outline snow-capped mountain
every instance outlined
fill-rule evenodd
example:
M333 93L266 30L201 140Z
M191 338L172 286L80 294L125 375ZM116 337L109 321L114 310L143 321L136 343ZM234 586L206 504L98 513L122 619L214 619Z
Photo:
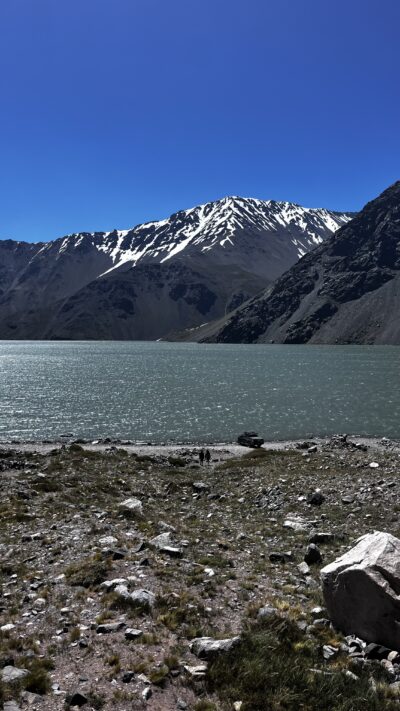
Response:
M55 248L61 254L72 249L93 247L112 260L112 269L128 264L134 266L141 262L153 261L163 263L185 252L194 251L199 253L233 251L241 247L239 241L245 231L250 235L260 232L265 240L265 233L281 235L284 230L287 244L291 244L298 259L351 219L352 214L335 212L322 208L305 208L293 203L235 197L227 197L220 200L175 213L168 219L141 224L131 229L108 232L83 233L73 234L42 246L41 252L47 253Z
M352 218L352 214L302 207L292 203L236 197L226 198L178 212L164 220L142 224L127 230L71 234L48 243L30 244L9 241L0 243L0 336L4 338L96 337L157 338L172 330L198 324L205 320L219 317L272 282L304 255ZM150 320L146 305L152 303ZM9 257L18 251L18 260Z

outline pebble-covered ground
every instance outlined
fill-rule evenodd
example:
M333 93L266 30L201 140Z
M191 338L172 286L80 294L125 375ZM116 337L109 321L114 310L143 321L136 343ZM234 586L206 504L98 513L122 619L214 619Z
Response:
M192 640L203 637L229 641L270 608L294 621L320 649L320 670L341 668L364 654L332 629L321 639L320 628L326 626L319 579L319 568L349 548L361 534L381 529L400 537L400 447L388 441L354 445L336 437L328 442L293 444L287 448L252 450L230 459L220 449L212 450L210 466L199 466L197 448L139 454L113 445L96 452L75 444L37 452L21 448L0 450L0 584L0 674L3 680L0 692L5 709L29 708L55 711L68 708L173 710L252 709L239 699L233 705L207 683L208 652ZM400 679L400 669L394 660L385 666L389 683Z

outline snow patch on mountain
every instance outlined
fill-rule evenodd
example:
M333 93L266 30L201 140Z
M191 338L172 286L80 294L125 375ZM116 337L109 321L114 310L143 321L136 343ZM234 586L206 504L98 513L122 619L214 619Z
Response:
M162 264L191 248L203 255L214 251L239 249L243 235L261 235L268 241L268 233L282 235L282 239L289 240L297 251L299 259L352 218L352 214L334 212L323 208L306 208L293 203L232 196L175 213L166 219L144 223L129 229L106 232L74 233L43 246L36 256L44 251L56 250L58 258L78 249L94 249L110 258L110 266L103 274L125 266L133 267L144 260Z

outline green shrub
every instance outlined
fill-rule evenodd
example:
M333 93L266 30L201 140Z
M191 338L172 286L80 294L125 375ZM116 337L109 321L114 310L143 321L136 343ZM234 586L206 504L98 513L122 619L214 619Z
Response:
M108 559L102 559L96 556L92 557L88 557L70 565L65 571L66 578L70 584L75 586L90 587L98 585L105 580L111 567L111 561Z
M207 674L207 689L220 697L223 709L231 709L235 700L243 701L242 711L333 711L393 711L398 708L398 703L390 698L390 687L378 683L376 693L372 689L368 672L357 668L357 680L346 676L343 669L334 665L323 664L320 652L320 646L306 637L292 621L274 618L249 627L244 633L240 644L227 654L221 655L210 663ZM377 673L382 674L381 667Z

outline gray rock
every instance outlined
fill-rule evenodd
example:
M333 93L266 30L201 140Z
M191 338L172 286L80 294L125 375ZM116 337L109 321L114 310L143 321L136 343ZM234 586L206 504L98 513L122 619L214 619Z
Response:
M123 622L117 622L115 623L106 623L98 625L96 629L96 633L99 634L108 634L116 632L120 630L124 627L125 627L125 623Z
M360 538L352 549L336 560L322 569L321 576L326 607L334 625L348 635L354 634L367 641L383 645L393 650L400 650L400 540L385 532L375 532Z
M194 680L199 680L204 679L207 669L207 664L203 664L194 666L188 665L184 665L183 669L190 678Z
M309 530L310 525L303 517L292 515L294 516L288 516L283 523L283 527L287 528L296 532L303 532Z
M101 583L100 587L104 589L108 592L113 590L118 586L122 585L126 585L127 581L125 578L115 578L117 579L109 580L105 581Z
M304 561L305 562L300 563L297 567L298 570L301 575L307 575L310 573L310 569L308 563Z
M124 600L129 600L130 596L130 594L127 585L123 584L119 584L114 588L114 592L116 596L117 595L119 599Z
M21 711L21 707L14 701L5 701L3 707L3 711Z
M326 628L330 627L330 620L326 618L316 618L313 622L313 627L318 628Z
M143 507L142 502L138 499L133 497L125 500L119 504L119 511L125 515L129 517L142 516L143 512Z
M18 682L24 678L29 674L28 670L23 668L19 668L12 666L5 666L1 672L1 678L4 683L12 684Z
M221 653L230 651L233 647L239 643L241 637L237 636L236 637L219 640L207 637L197 638L192 641L190 648L193 654L202 659L210 659Z
M330 645L323 645L322 650L323 654L323 658L328 661L328 660L332 659L338 655L339 653L339 649Z
M133 640L137 639L143 635L143 634L142 630L137 629L133 628L127 628L125 632L125 638L128 640Z
M273 607L274 606L266 605L268 606L264 606L259 609L257 615L259 619L267 619L277 615L278 611L277 608Z
M153 607L155 603L155 596L152 592L142 589L135 591L130 594L130 598L133 604L144 607L149 609Z
M194 491L199 492L199 493L208 491L210 488L210 486L202 481L192 482L192 487Z
M111 547L116 546L114 545L118 543L118 539L113 536L109 535L110 536L105 536L99 539L98 543L102 546Z
M171 544L172 540L172 535L170 531L168 531L160 534L153 538L149 541L150 545L158 549L162 549L163 547L168 546Z

